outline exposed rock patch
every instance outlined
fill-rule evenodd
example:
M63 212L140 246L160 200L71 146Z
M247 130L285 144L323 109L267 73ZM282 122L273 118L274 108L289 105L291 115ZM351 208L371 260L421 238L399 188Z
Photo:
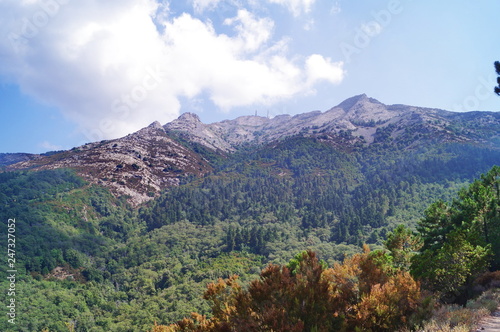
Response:
M146 128L120 139L87 144L61 153L15 164L10 168L17 169L45 169L68 168L74 169L88 181L108 187L117 196L127 195L131 204L138 205L152 199L163 189L178 185L180 178L189 175L201 175L211 170L210 164L199 155L169 137L160 124L156 122Z

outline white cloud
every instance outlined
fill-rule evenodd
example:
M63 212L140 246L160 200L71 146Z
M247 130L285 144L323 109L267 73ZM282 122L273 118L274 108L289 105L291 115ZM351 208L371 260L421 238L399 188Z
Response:
M141 128L156 120L165 123L177 116L181 106L180 97L197 98L204 93L221 109L227 111L234 107L259 103L268 104L311 91L313 83L322 80L337 83L343 78L342 65L316 54L305 59L300 55L286 56L288 39L273 40L273 19L260 18L243 9L239 10L236 16L226 20L225 24L235 32L234 36L218 33L210 22L197 19L185 13L173 18L166 5L161 6L153 0L120 0L73 2L65 0L33 0L26 2L0 1L0 13L4 20L0 28L0 34L10 38L0 39L0 75L19 85L24 92L60 109L65 116L79 124L90 140L108 139L124 135ZM304 12L313 1L305 1L300 8ZM205 1L206 6L216 1Z
M308 13L312 10L311 9L315 2L315 0L267 0L271 3L279 4L285 6L291 11L293 15L297 17L304 13Z
M240 9L236 17L226 19L224 22L225 25L235 25L235 28L238 33L238 38L240 43L239 48L251 51L255 51L261 47L266 42L270 39L274 27L274 23L271 19L267 18L256 19L248 10Z
M217 35L212 27L186 14L179 17L168 23L166 27L167 33L165 37L171 46L171 57L173 62L182 67L177 69L181 74L177 86L184 89L178 92L191 97L204 90L208 90L214 103L224 110L229 110L231 107L249 105L253 103L267 103L276 98L287 98L301 90L299 81L300 69L288 59L278 53L275 49L271 52L267 49L253 57L246 57L247 53L263 47L268 38L267 32L263 32L263 27L270 26L270 22L256 21L248 12L240 11L236 17L225 22L229 24L239 23L236 27L238 34L234 38L230 38L226 35Z
M311 85L320 80L325 80L331 83L336 84L340 83L344 77L343 62L338 62L332 63L330 59L322 56L318 54L312 54L306 61L306 67L308 75L308 81Z

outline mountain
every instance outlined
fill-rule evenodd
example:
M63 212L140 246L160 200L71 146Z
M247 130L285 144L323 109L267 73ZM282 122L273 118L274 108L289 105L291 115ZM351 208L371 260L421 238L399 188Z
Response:
M120 139L92 143L63 152L42 156L21 156L12 157L4 163L11 164L19 159L24 160L11 166L7 169L41 169L72 168L89 181L109 188L117 196L126 195L134 206L152 199L162 190L179 184L181 179L191 175L198 176L206 174L213 169L206 151L223 156L245 149L254 149L295 137L310 137L344 150L357 149L374 145L388 145L401 150L439 143L467 143L495 149L500 148L500 112L479 112L457 113L442 110L402 105L386 105L363 94L350 98L325 112L316 111L295 115L281 115L271 118L256 116L246 116L205 125L196 114L184 113L177 119L163 126L157 122L137 132ZM205 147L204 154L200 147Z
M41 154L19 153L0 153L0 167L4 167L18 163L24 161L30 161L46 156L50 156L64 151L51 151Z

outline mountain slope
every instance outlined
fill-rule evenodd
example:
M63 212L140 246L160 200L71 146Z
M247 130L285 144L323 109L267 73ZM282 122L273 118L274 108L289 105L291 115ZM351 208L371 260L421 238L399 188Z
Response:
M39 170L46 169L71 168L75 170L88 181L107 187L117 196L126 195L134 206L149 200L163 189L179 184L181 178L190 175L200 175L209 172L212 168L201 156L168 136L158 122L153 124L135 133L119 139L87 144L77 148L50 156L40 157L34 160L26 161L11 165L10 169L32 169Z
M7 166L24 161L29 161L40 157L42 156L37 154L19 153L0 153L0 167L4 167Z

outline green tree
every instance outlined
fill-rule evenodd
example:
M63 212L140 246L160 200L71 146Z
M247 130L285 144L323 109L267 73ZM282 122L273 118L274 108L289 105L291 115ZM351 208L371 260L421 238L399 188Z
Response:
M460 301L467 293L467 288L478 275L486 270L489 264L490 252L489 248L471 244L466 238L465 234L459 231L448 234L448 240L442 247L435 251L427 250L413 260L413 272L423 283L424 287L441 295L442 300L447 302Z
M450 204L439 201L431 205L425 213L425 217L420 221L418 229L424 241L421 253L414 258L411 269L414 275L422 279L425 286L432 290L441 292L444 299L455 300L465 296L464 292L471 283L472 279L491 265L496 269L500 264L500 167L495 166L487 173L482 175L467 188L460 191L457 198Z
M459 192L459 198L454 202L455 210L454 223L458 225L461 224L461 228L466 228L469 234L468 237L472 243L482 245L490 245L494 255L492 262L492 266L496 269L500 268L500 166L494 166L488 173L481 175L480 179L473 182L468 188Z
M440 248L446 241L447 234L453 229L450 217L451 215L451 207L445 202L440 200L430 205L430 206L424 213L424 217L418 224L417 228L423 239L423 250Z
M412 232L410 229L403 225L399 225L392 232L387 235L387 239L384 243L385 248L390 251L394 266L402 269L408 271L411 265L411 258L419 251L422 246L422 241L420 237Z

